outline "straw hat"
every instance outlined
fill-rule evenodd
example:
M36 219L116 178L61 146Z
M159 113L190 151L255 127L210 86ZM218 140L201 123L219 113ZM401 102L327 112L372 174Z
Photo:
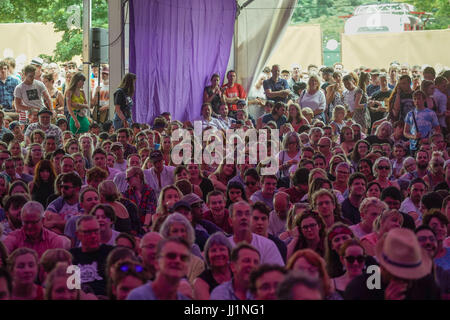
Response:
M378 241L376 248L376 256L379 262L388 272L397 277L410 280L419 279L425 276L431 272L432 263L431 259L424 249L420 245L415 234L411 230L403 228L397 228L390 230L386 236Z

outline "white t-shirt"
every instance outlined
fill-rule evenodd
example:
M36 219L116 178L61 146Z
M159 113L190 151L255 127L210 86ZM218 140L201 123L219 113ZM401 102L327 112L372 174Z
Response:
M80 214L78 207L78 203L73 204L75 205L69 205L66 201L64 205L59 212L64 218L65 221L67 221L72 217Z
M277 213L275 211L271 211L269 217L269 221L268 232L277 238L282 232L286 231L286 220L281 220Z
M260 263L262 264L266 263L271 264L277 264L281 266L285 265L280 253L277 247L273 241L269 239L256 234L252 232L252 238L251 245L257 249L260 254ZM230 236L228 239L232 247L235 247L236 245L233 239L233 236Z
M353 89L355 90L350 91L348 90L344 91L343 95L344 99L344 103L347 105L350 112L354 112L355 108L355 95L357 91L357 88Z
M324 94L322 90L319 89L317 92L312 95L310 95L307 91L303 91L305 92L300 98L300 105L302 109L306 107L310 108L314 111L321 109L323 111L325 110L326 104L326 99Z
M35 107L33 108L39 109L46 106L45 105L43 97L43 93L47 91L45 85L40 81L34 80L32 84L28 85L23 82L16 87L14 93L14 97L22 99L23 103L28 106Z
M123 160L125 161L121 164L120 164L116 162L114 165L114 169L116 169L122 172L126 172L127 168L127 161Z

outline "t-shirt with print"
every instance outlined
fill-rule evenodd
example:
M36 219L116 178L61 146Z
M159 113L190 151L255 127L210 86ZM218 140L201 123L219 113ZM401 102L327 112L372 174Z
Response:
M122 112L126 118L131 118L131 113L133 105L133 100L127 95L123 89L119 88L114 94L114 103L115 105L119 105Z
M416 123L414 122L413 115L414 114L421 137L423 139L431 136L433 128L439 126L439 123L435 112L429 109L418 110L416 109L407 114L404 122L410 126L410 134L415 135L417 132ZM414 139L410 139L410 150L416 150L418 141Z
M71 205L66 202L65 202L63 206L59 212L59 214L63 216L64 220L67 221L74 216L76 216L80 214L79 209L79 205L80 204L76 203L73 205Z
M246 99L246 93L241 84L236 83L232 86L234 87L229 87L229 84L224 85L222 88L225 89L224 93L227 98L233 98L238 97L241 99ZM230 105L229 103L229 110L232 111L237 111L237 106L236 104Z
M102 244L98 250L90 252L82 252L82 248L75 248L69 249L73 257L73 264L80 268L81 279L81 283L89 285L93 290L96 295L106 295L106 274L105 276L106 260L108 255L114 247L108 245Z
M43 98L43 93L47 91L45 85L41 81L35 80L33 82L30 86L24 82L23 82L16 87L14 93L14 97L21 99L25 105L30 106L34 109L38 110L45 106ZM25 111L20 111L18 116L21 116L20 120L26 120L26 115ZM25 119L22 118L25 116Z

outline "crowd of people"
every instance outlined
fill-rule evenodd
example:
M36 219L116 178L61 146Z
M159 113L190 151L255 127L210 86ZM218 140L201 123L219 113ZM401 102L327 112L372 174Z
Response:
M450 116L450 71L393 62L387 70L362 68L348 73L340 62L330 67L309 66L304 72L299 65L283 71L278 64L265 69L248 94L238 82L235 70L229 70L223 85L219 74L214 74L204 90L200 116L193 114L189 120L172 119L170 112L164 112L150 124L133 123L132 112L136 75L127 73L113 95L114 112L110 112L109 66L101 66L87 79L74 63L57 66L35 58L20 73L16 72L13 58L0 61L0 291L0 299L33 300L170 300L357 300L450 299L450 162L448 151ZM194 132L193 121L201 121L203 130L214 130L216 138L223 137L228 129L279 129L280 152L271 152L269 142L246 147L244 163L188 163L175 165L171 152L179 142L171 138L177 128ZM267 148L267 158L258 158L254 164L249 157L252 147ZM269 158L278 162L277 174L261 174ZM86 81L90 81L92 96L88 100L83 89ZM201 143L206 147L214 137Z

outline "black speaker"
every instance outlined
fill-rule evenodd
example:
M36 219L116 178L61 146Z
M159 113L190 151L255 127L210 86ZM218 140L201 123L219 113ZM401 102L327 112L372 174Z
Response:
M109 59L109 45L108 30L101 28L91 28L91 44L90 48L91 56L90 62L93 64L107 64Z

